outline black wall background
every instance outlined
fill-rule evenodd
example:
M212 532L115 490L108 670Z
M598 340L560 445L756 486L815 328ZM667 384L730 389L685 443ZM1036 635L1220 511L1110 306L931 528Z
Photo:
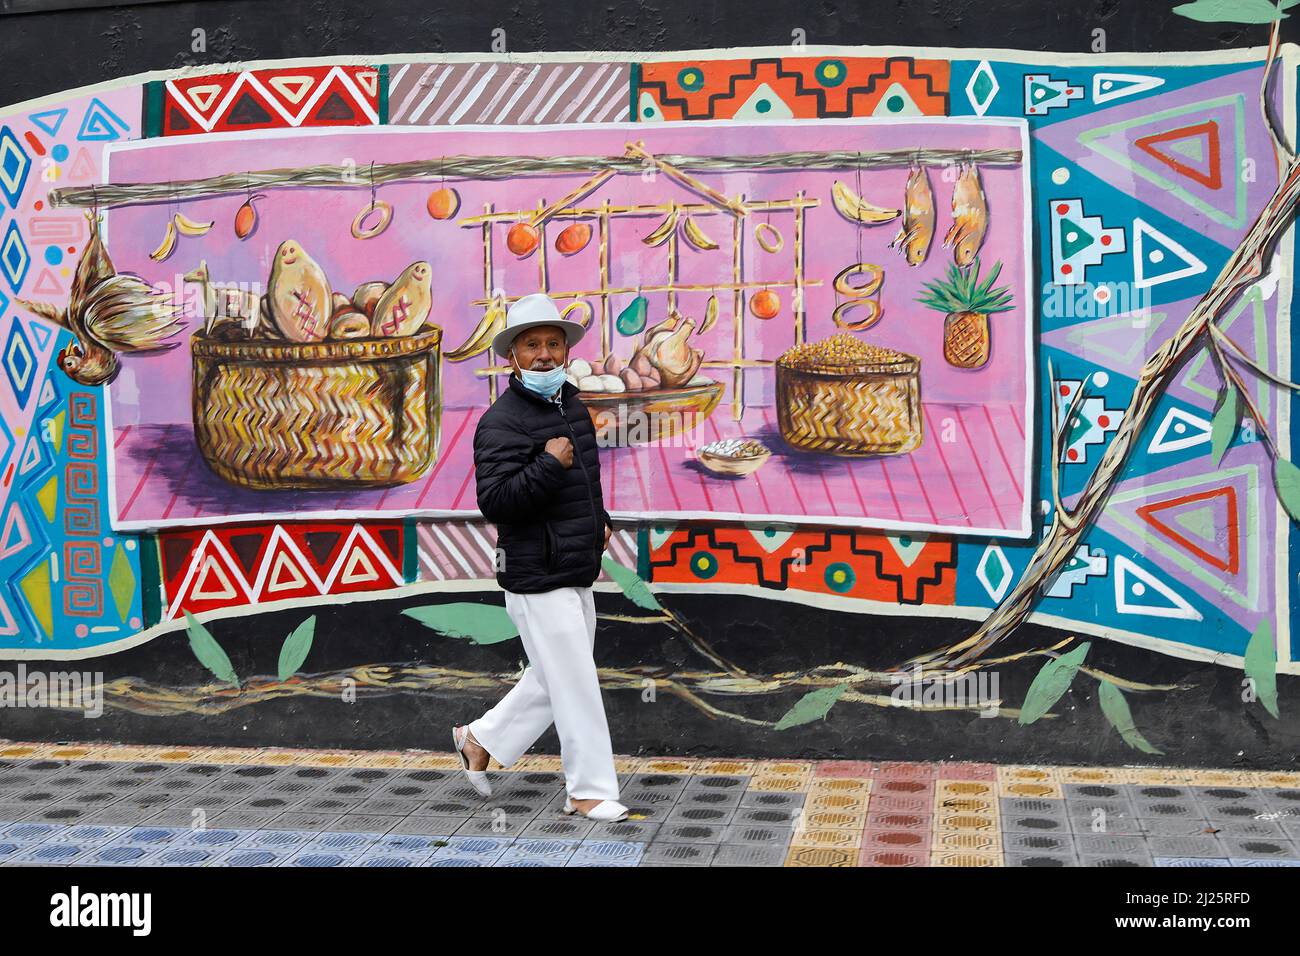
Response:
M280 58L492 51L493 30L504 29L507 52L623 51L627 53L789 44L796 28L808 43L1094 53L1095 30L1105 30L1105 52L1197 51L1262 46L1269 40L1267 26L1198 23L1170 12L1182 0L870 0L866 2L730 0L524 4L492 0L433 4L416 0L218 0L93 6L48 13L9 12L43 0L0 0L0 106L149 71ZM1027 762L1155 763L1292 768L1300 747L1300 678L1280 678L1282 722L1240 701L1240 672L1096 640L1088 664L1139 680L1190 685L1189 692L1132 699L1135 721L1166 754L1147 757L1127 748L1098 712L1091 682L1080 682L1062 700L1050 729L955 714L924 717L902 710L838 706L826 720L779 734L705 717L676 698L646 707L635 693L605 693L616 751L708 755L937 759L950 757ZM159 718L111 711L100 721L48 710L9 711L0 732L15 739L110 740L161 743L446 748L446 729L492 705L500 694L449 693L419 698L379 697L354 708L312 699L287 700L218 716ZM841 617L795 604L695 595L670 602L704 627L718 650L765 670L806 667L834 659L886 666L969 633L970 623L932 618ZM486 650L446 641L434 650L428 634L397 614L419 600L408 598L323 609L311 670L317 673L367 662L426 661L433 651L444 665L511 672L520 662L517 642ZM208 679L179 631L129 652L63 667L104 671L104 677L200 685ZM279 639L301 620L302 612L284 611L213 624L212 629L244 675L274 673ZM603 632L597 659L602 666L698 666L698 660L661 634L616 627ZM1018 702L1040 663L1005 669L1002 695ZM1049 645L1070 634L1025 626L1006 651ZM760 719L775 720L797 695L734 708ZM1300 43L1300 16L1284 20L1283 40ZM600 596L601 611L629 611L616 596ZM556 754L559 742L550 730L535 749ZM192 30L205 31L206 50L192 51Z
M1265 26L1199 23L1170 12L1181 0L863 0L851 3L834 0L698 0L694 2L638 2L630 1L526 3L483 0L431 3L420 0L208 0L204 2L162 2L0 16L0 63L4 63L2 102L7 104L139 72L236 61L294 57L490 51L494 28L505 29L507 52L605 51L660 51L788 44L795 28L804 30L807 44L851 44L1002 48L1035 51L1093 52L1094 30L1104 29L1107 52L1208 50L1264 45L1269 34ZM1284 21L1283 39L1300 40L1300 22L1294 14ZM206 32L206 52L191 52L193 29ZM17 0L0 0L0 11L23 7Z

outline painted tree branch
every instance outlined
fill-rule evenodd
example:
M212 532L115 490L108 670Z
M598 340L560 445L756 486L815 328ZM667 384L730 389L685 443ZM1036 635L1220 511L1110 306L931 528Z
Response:
M1278 187L1216 279L1184 323L1144 365L1121 424L1075 504L1070 522L1055 521L1035 550L1028 566L1013 590L969 638L945 650L915 658L913 662L952 666L975 660L995 644L1007 637L1026 619L1050 582L1072 555L1102 509L1111 488L1174 375L1194 350L1202 346L1211 326L1244 289L1262 276L1269 249L1291 220L1300 191L1300 163L1290 158Z

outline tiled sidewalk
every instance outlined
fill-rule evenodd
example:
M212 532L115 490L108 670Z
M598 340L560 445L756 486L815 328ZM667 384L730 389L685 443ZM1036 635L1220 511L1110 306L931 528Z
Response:
M0 865L429 866L1076 866L1300 866L1300 774L1163 769L998 766L978 763L706 760L620 757L616 762L631 820L605 825L562 815L563 783L558 757L533 756L491 776L495 792L486 802L463 780L456 757L446 753L25 744L0 741Z

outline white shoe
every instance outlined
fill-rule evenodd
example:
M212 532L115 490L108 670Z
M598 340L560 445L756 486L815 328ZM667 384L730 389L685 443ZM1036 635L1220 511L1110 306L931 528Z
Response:
M488 777L487 771L477 771L470 768L469 762L462 749L468 737L469 731L467 726L463 727L453 727L452 736L454 749L461 762L463 771L470 783L478 793L485 797L491 797L492 789Z
M571 815L577 813L589 819L601 822L618 822L628 818L628 809L616 801L603 800L590 810L582 814L566 795L563 813Z

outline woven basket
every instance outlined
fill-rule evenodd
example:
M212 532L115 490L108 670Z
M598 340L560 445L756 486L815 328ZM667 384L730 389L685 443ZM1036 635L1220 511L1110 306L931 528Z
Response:
M920 446L924 432L920 401L919 358L900 353L897 361L847 366L792 365L781 359L776 362L776 395L779 428L783 439L794 448L846 456L903 454Z
M440 424L440 328L405 337L358 339L312 343L218 342L196 334L193 339L193 410L196 441L204 459L219 476L237 485L254 488L347 488L386 487L412 481L428 469L437 455Z

